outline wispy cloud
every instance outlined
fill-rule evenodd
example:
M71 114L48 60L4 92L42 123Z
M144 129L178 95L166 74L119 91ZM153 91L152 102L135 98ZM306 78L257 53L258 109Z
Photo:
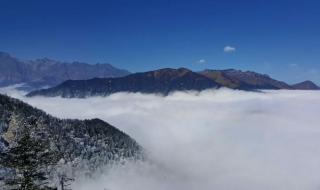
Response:
M289 67L295 68L299 66L299 64L293 63L288 65L291 66Z
M231 46L225 46L224 48L224 52L227 53L232 53L236 51L236 48Z
M201 59L196 62L200 64L206 63L206 60L205 59Z

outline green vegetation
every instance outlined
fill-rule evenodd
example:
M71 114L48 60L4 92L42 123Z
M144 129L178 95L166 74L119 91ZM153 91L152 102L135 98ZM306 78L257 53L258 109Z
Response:
M5 168L9 169L13 174L9 178L4 180L5 185L10 189L15 190L41 190L56 189L47 186L47 181L48 179L47 174L47 170L48 166L56 164L60 158L59 154L55 152L49 150L49 143L45 141L38 138L36 139L33 135L37 136L42 134L31 134L28 128L36 126L36 122L37 121L33 120L24 126L22 131L21 137L14 146L0 153L0 165Z

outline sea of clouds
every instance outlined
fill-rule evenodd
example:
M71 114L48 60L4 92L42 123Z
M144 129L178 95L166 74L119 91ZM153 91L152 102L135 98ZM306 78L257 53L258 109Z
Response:
M20 99L55 116L62 118L77 118L81 119L100 118L124 131L138 141L147 150L149 161L141 163L129 163L109 168L102 174L98 174L92 179L77 179L73 185L73 189L80 190L214 190L314 190L320 189L320 91L289 91L285 90L257 92L248 92L224 89L199 92L178 92L165 97L154 95L119 93L106 97L97 97L81 99L46 98L42 97L26 98L22 92L6 88L0 91L7 94Z

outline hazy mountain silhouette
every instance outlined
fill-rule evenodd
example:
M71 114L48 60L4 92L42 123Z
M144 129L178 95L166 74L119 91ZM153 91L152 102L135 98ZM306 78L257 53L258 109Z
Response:
M292 85L294 89L305 90L319 90L320 88L320 87L316 85L316 84L311 81L308 80L306 81Z
M37 88L45 86L54 86L64 81L69 80L73 80L88 79L96 77L119 77L124 76L129 74L128 71L116 68L109 64L92 64L77 62L70 62L72 63L62 62L46 58L29 61L22 61L14 57L7 53L0 52L0 87L14 84L23 83L32 88Z

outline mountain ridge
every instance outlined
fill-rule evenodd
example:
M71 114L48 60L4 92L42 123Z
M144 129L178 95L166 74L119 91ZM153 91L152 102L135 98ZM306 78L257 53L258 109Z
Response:
M305 81L291 85L296 89L299 90L310 90L308 89L316 90L320 90L320 87L313 82L309 80L307 80Z
M21 83L25 83L25 87L30 87L31 89L46 86L54 86L66 80L73 79L88 79L96 77L118 77L127 75L131 72L121 69L114 67L110 64L106 63L102 63L90 64L76 61L72 62L62 62L47 58L38 59L27 61L22 61L12 56L8 53L0 52L0 86L5 86L17 84Z
M292 89L292 87L286 83L272 78L268 75L255 72L251 71L244 71L232 69L218 70L213 70L207 69L203 71L198 72L205 76L219 83L223 86L234 89L246 90L269 89Z
M219 84L202 75L185 68L174 69L168 68L158 70L131 74L124 77L116 78L97 78L86 80L68 80L55 87L31 92L27 96L40 95L70 97L68 98L77 97L82 98L90 96L106 96L118 92L131 92L152 93L156 93L166 95L174 91L181 90L196 90L200 91L209 88L217 88L221 86Z
M152 93L165 95L165 96L175 91L186 91L190 90L199 91L214 88L226 87L228 88L242 90L258 90L269 89L276 90L283 89L294 90L296 87L272 78L268 75L249 71L244 71L232 69L220 70L206 70L198 72L194 72L185 68L171 69L173 68L164 68L162 69L144 72L133 73L124 77L114 78L95 78L87 80L68 80L54 87L31 92L26 96L48 96L50 97L59 96L67 98L83 98L93 96L105 96L119 92L129 92ZM310 84L303 89L315 90Z

